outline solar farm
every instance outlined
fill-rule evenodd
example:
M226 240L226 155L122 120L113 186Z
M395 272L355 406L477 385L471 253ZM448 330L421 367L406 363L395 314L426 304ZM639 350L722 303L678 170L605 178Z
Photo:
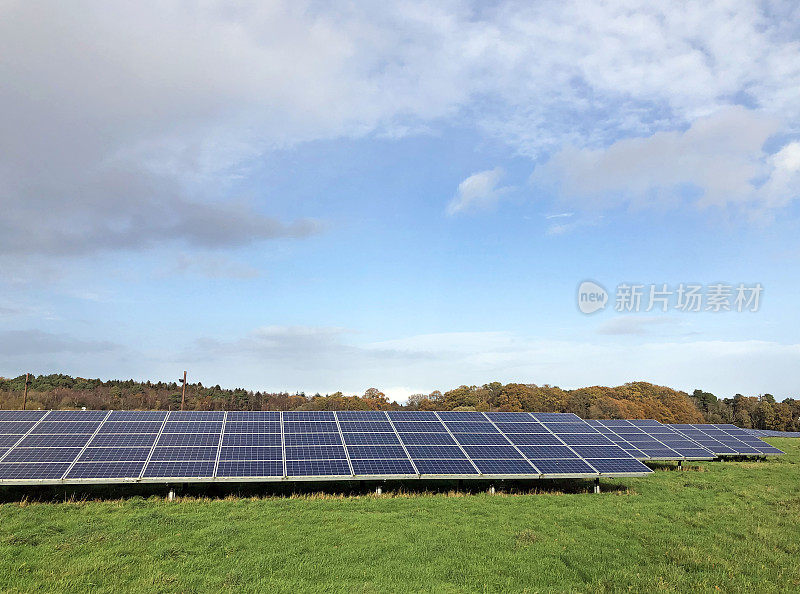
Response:
M282 591L449 592L673 590L792 591L800 586L800 439L766 437L772 444L732 425L667 425L651 420L584 420L567 413L368 411L327 412L63 411L0 411L0 591ZM165 496L178 485L175 501Z
M653 472L643 461L711 460L718 457L779 455L784 452L731 425L665 425L653 420L585 421L571 413L384 411L256 411L54 411L0 411L0 483L13 484L150 482L285 481L436 478L547 479L643 476Z

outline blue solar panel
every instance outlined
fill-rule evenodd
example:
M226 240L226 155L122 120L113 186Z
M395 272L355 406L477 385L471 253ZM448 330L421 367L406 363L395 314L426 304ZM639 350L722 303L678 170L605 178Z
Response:
M215 462L195 461L172 461L168 462L156 461L151 460L146 467L143 476L150 478L157 478L172 477L176 478L191 477L197 478L202 477L212 478L214 471Z
M322 421L318 422L306 421L284 421L284 433L309 433L332 432L338 432L338 427L336 421Z
M466 445L508 445L508 441L504 435L500 433L493 433L495 434L485 433L472 434L466 433L456 433L454 435L459 444Z
M228 422L249 421L263 421L280 422L280 413L276 411L233 411L228 412L227 419Z
M640 426L644 427L649 426L658 427L662 424L658 421L650 419L632 419L627 421L634 426Z
M0 423L0 434L17 434L21 435L27 433L35 424L35 422L13 421L4 421Z
M626 459L630 457L624 450L617 446L613 445L606 446L573 446L572 449L582 458L589 460L597 458L599 459L606 458L615 458Z
M538 475L538 470L522 459L517 460L511 459L476 459L475 464L482 474L513 475Z
M142 461L146 461L150 452L150 448L116 448L105 447L101 448L86 448L78 460L80 462L91 462Z
M342 431L351 432L393 432L393 426L387 421L340 421L340 426Z
M75 422L71 421L55 422L42 421L32 429L31 433L36 434L58 434L85 433L89 434L94 433L96 429L100 426L100 422Z
M347 459L343 446L310 446L288 447L288 445L285 449L286 460L314 460L337 459Z
M143 476L151 479L213 478L215 463L220 477L281 477L285 464L288 477L415 475L414 464L422 475L478 476L477 464L486 475L509 476L561 475L597 474L590 467L571 464L583 462L575 452L564 446L558 435L586 457L603 460L611 469L615 460L624 468L639 468L634 474L648 471L638 466L624 466L635 446L626 443L623 449L572 414L543 413L544 426L525 413L478 413L470 410L439 413L446 425L431 411L390 411L388 415L380 411L291 411L283 414L272 411L174 411L168 414L156 411L62 411L52 420L47 416L27 438L23 434L33 427L35 421L0 421L1 425L21 432L5 435L9 448L23 438L30 447L10 450L1 465L24 464L35 461L50 465L71 462L81 453L69 478L135 478L149 456ZM636 429L637 447L669 449ZM679 439L662 425L643 426L665 439ZM747 445L729 435L719 438L758 450L758 444ZM104 422L79 420L94 417L108 419ZM344 449L340 430L348 446Z
M411 475L416 474L414 467L407 459L352 459L353 472L357 475Z
M395 429L399 432L447 432L447 430L441 422L437 421L393 421Z
M219 477L278 477L283 476L283 461L221 461L218 466L216 475Z
M476 475L479 473L472 464L467 460L457 460L415 459L414 462L420 474L443 475Z
M195 422L204 421L221 421L224 419L225 415L224 411L171 411L169 415L168 421L191 421Z
M78 462L70 469L65 478L68 479L86 479L109 478L133 478L138 477L141 471L144 466L144 462L96 462L86 463Z
M307 421L324 421L335 422L336 418L333 412L329 411L290 411L284 413L284 422Z
M520 451L528 458L532 460L545 459L572 458L578 458L578 456L567 447L562 445L535 446L523 446L519 446Z
M547 428L538 423L530 422L526 423L516 422L505 423L499 422L495 424L503 433L548 433Z
M195 422L185 421L168 421L164 424L163 433L221 433L223 425L223 422L203 421Z
M106 421L101 427L99 433L103 434L108 433L159 433L163 422L158 421L121 422L116 422Z
M406 448L410 456L415 459L420 458L443 459L466 459L464 452L457 446L420 446L408 445Z
M0 447L8 447L12 446L18 442L22 436L21 434L19 435L0 435Z
M423 433L400 433L400 440L406 445L455 445L456 441L447 433Z
M287 472L287 476L343 476L352 475L349 466L346 460L286 460Z
M82 447L86 445L91 438L91 434L79 434L59 435L42 434L38 435L29 435L23 438L18 447ZM17 441L20 436L16 436Z
M37 480L60 479L69 467L70 463L48 463L44 464L30 463L19 463L9 464L4 462L0 464L0 479L5 480Z
M403 447L398 445L394 446L369 445L365 446L348 446L348 453L351 460L360 459L380 459L399 458L406 459L407 456Z
M563 442L557 437L551 434L516 434L512 433L507 436L515 445L561 445Z
M336 414L340 422L345 421L385 421L387 418L386 413L382 411L338 411Z
M629 473L633 472L638 473L650 471L648 467L643 464L639 461L634 459L591 459L590 464L600 472L605 474L624 473Z
M326 445L335 445L343 443L338 433L288 433L284 436L286 446Z
M9 421L36 421L43 417L48 411L33 411L29 410L25 411L13 410L0 410L0 422Z
M509 445L503 446L481 445L475 446L464 446L463 448L469 457L475 460L479 459L498 458L511 459L523 457L515 447Z
M229 419L225 426L225 433L280 433L281 431L280 422L274 421L230 421Z
M573 474L598 474L595 470L584 461L577 458L572 459L541 459L531 460L541 473L546 475Z
M238 446L236 447L222 447L220 455L220 460L277 460L282 461L283 457L281 447L244 447Z
M166 417L168 413L165 411L114 411L108 416L108 421L163 421Z
M93 437L89 443L91 447L148 447L154 445L157 435L155 434L105 434L99 433ZM56 436L60 438L65 436Z
M6 456L3 460L4 463L17 462L72 462L80 452L82 448L13 448Z
M483 422L454 422L446 421L447 428L454 433L498 433L498 429L491 423L487 421Z
M207 433L202 434L182 433L165 434L160 435L157 445L162 447L169 446L182 446L189 447L204 446L209 447L219 445L219 434ZM279 445L280 443L280 436L277 436Z
M365 432L361 433L349 433L345 432L343 434L346 445L386 445L399 444L400 442L396 435L393 433L369 433Z
M276 446L280 447L282 444L280 434L224 434L222 446Z
M543 424L547 429L556 434L575 433L588 433L595 434L597 433L595 429L586 423L563 423L545 422Z
M562 434L558 436L565 443L569 445L610 445L614 443L605 436L601 434Z
M216 460L217 448L213 447L157 447L153 449L151 461L175 461Z

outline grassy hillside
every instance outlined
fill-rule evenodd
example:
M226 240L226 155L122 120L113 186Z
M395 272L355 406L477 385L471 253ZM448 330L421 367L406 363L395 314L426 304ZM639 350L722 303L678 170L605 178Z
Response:
M158 498L62 503L5 503L0 506L0 591L132 591L393 592L618 591L687 590L741 592L799 590L800 579L800 440L772 439L789 455L763 462L715 462L694 464L683 472L665 469L647 478L604 481L604 495L550 493L526 495L394 495L350 497L316 496L249 499L185 499L170 503Z

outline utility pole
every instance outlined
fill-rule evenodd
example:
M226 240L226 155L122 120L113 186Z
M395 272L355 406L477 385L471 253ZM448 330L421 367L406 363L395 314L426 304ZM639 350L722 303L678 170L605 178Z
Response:
M27 399L28 387L30 383L29 378L29 373L26 373L25 379L24 390L23 401L22 406L22 410L26 410L26 403Z
M184 410L185 402L186 383L187 373L188 372L184 371L182 380L178 380L182 383L182 397L180 410L182 411Z

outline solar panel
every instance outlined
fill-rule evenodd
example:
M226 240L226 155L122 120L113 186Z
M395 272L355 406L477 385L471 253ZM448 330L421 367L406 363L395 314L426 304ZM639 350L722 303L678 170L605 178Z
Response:
M574 415L562 413L481 413L473 411L432 412L428 411L292 411L283 413L270 411L55 411L38 411L32 415L0 414L0 446L0 480L10 482L69 481L113 481L258 480L370 477L569 477L641 475L651 471L634 460L630 453Z
M78 462L121 462L146 461L150 452L150 448L133 447L121 448L103 447L101 448L89 448L85 449L78 459Z
M351 472L347 460L312 460L308 459L298 460L290 460L286 459L287 476L351 476Z
M729 424L677 424L670 426L674 431L700 444L720 456L757 455L777 455L785 453L755 437L748 435L746 431Z
M7 421L36 421L42 418L48 411L28 411L6 410L0 410L0 422Z
M385 445L400 444L400 440L395 433L379 432L381 433L358 432L350 433L345 431L343 435L345 443L349 446L360 445Z
M129 478L138 477L144 466L144 462L94 462L90 463L78 462L72 466L66 474L66 479L89 479L112 478Z
M284 473L283 461L228 461L220 460L217 470L217 477L282 477Z
M641 460L677 460L714 459L714 452L706 448L701 444L678 433L673 429L654 420L597 420L588 422L596 429L634 457Z

